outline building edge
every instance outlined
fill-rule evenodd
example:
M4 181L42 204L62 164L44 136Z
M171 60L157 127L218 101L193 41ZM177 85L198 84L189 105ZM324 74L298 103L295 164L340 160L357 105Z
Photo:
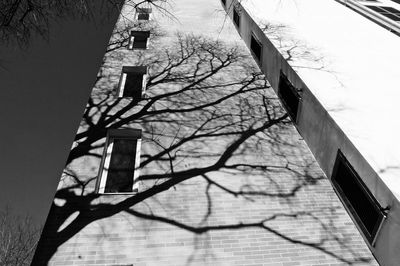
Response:
M300 103L295 117L291 117L295 126L331 183L334 189L372 253L381 265L396 266L400 264L400 255L399 251L400 243L400 204L398 200L367 161L337 124L328 112L274 45L238 0L227 0L220 2L230 18L235 22L235 12L240 12L240 23L236 28L239 34L250 51L262 71L266 76L275 92L279 95L279 82L282 74L288 78L295 88L299 88L301 95ZM340 192L333 182L334 168L339 152L345 157L360 177L379 207L380 211L384 217L380 222L372 239L365 234L357 216L347 202L346 198ZM252 50L252 38L256 37L263 48L260 59Z

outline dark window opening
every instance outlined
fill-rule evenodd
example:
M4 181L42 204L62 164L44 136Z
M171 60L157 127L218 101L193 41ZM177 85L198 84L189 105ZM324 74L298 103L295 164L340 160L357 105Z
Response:
M239 27L240 27L240 16L237 10L234 8L233 11L233 20L236 26Z
M137 145L137 140L133 139L114 139L113 144L109 167L107 168L108 173L104 193L126 192L132 192L134 171L135 171L135 157Z
M362 180L344 156L339 149L332 175L332 181L339 194L352 213L369 241L372 242L384 218L384 215L379 204L367 188Z
M260 42L252 35L251 36L251 44L250 46L251 50L255 56L259 61L261 60L262 46Z
M141 99L142 97L143 83L143 74L133 73L127 73L126 80L123 91L123 97L132 97L137 99Z
M224 6L226 5L226 0L221 0Z
M138 8L137 11L137 20L149 20L150 18L151 8Z
M140 162L141 130L139 129L114 129L108 131L106 145L103 157L101 173L98 184L98 193L127 193L137 191L138 186L135 182L138 176L138 169Z
M129 41L129 49L147 49L147 44L150 33L149 31L131 31L131 33Z
M149 16L150 17L148 13L139 13L138 16L138 20L149 20Z
M142 96L145 90L146 84L146 78L147 68L143 66L134 67L130 67L124 66L122 70L122 74L119 87L119 91L118 96L121 97L130 97L136 99L142 99Z
M292 117L293 121L296 121L298 110L300 103L301 98L295 87L292 85L285 75L281 72L279 83L278 95L279 95L290 116Z

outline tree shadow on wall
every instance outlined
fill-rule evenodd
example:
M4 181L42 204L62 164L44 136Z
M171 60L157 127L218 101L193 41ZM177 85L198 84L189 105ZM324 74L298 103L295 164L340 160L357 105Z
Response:
M178 34L169 45L156 38L148 51L133 52L126 49L129 34L120 34L120 40L111 40L110 44L118 46L110 47L85 112L65 169L60 187L57 192L34 259L33 265L46 264L56 253L58 248L94 222L122 213L128 214L142 220L167 224L199 236L220 231L234 231L256 228L287 242L315 249L348 264L369 261L346 245L346 238L328 217L334 217L336 206L330 204L320 207L299 204L299 193L303 194L325 181L312 159L299 145L304 145L293 135L294 129L272 90L249 56L239 48L200 36ZM139 193L118 197L96 194L95 187L108 129L137 128L142 129L142 144L139 183ZM143 99L119 98L116 93L122 64L129 65L145 65L149 67L149 78ZM235 221L220 221L214 217L218 212L221 194L235 202L247 202L256 206L273 202L285 207L274 213L263 210L256 216L246 217L246 212L238 208ZM184 202L168 205L164 197L173 191L185 193L185 185L196 189L196 196L201 195L204 215L189 222L182 215L181 207ZM290 220L292 224L305 223L323 232L315 239L291 234L291 230L279 230L275 224ZM329 248L328 242L333 242L352 256L342 256L342 252ZM162 209L172 213L165 215L158 211L156 205L162 205ZM195 257L196 250L188 259L188 265ZM126 32L133 30L135 26L126 28ZM316 198L321 197L327 191L322 191Z

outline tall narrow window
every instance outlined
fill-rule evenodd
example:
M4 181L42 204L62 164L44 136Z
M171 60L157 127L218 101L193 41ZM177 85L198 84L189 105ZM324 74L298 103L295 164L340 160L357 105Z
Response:
M296 121L301 98L298 91L296 89L290 82L286 76L281 72L280 76L278 94L280 97L290 116L292 117L293 121Z
M262 48L261 42L260 41L256 39L256 38L252 33L251 38L251 42L250 47L253 54L257 59L260 63L261 62Z
M137 191L138 187L137 180L139 173L141 138L141 130L137 129L119 129L115 130L108 130L105 151L103 155L102 166L98 186L98 193L124 193Z
M120 97L130 97L136 99L141 99L145 91L146 85L147 71L147 67L143 66L124 66L122 70L122 74L120 79L118 95Z
M240 26L240 16L238 10L235 8L233 8L233 20L235 25L239 28Z
M137 20L150 20L151 8L137 8L136 11L136 16Z
M357 173L350 164L339 149L332 175L332 182L338 193L352 214L367 238L372 244L380 227L385 216L379 204L373 196Z
M134 49L147 49L148 40L150 35L150 32L148 31L131 31L128 48L131 50Z

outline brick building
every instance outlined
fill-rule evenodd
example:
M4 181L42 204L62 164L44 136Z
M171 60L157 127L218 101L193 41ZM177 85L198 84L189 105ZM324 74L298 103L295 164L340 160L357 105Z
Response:
M262 37L248 34L247 25L253 25L244 7L236 2L212 0L177 0L160 6L149 4L137 6L126 4L116 25L62 176L34 258L33 265L308 265L378 265L367 244L336 194L324 166L320 167L292 121L298 122L297 113L299 106L293 108L293 74L281 73L269 83L263 73L270 75L262 58L268 56ZM310 60L308 53L295 53L294 60ZM283 28L270 26L267 31L274 36ZM287 110L283 109L276 88Z

